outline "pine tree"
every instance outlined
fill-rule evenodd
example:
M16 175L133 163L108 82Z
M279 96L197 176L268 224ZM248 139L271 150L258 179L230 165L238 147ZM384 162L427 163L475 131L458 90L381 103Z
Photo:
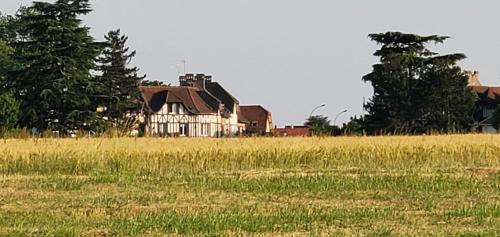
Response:
M19 110L19 104L13 97L10 93L4 93L0 93L0 132L3 131L7 131L11 129L15 128L18 122Z
M8 73L16 68L16 63L13 58L15 51L11 44L15 38L15 34L12 30L12 17L8 16L4 16L0 14L0 94L7 91L8 87L6 77Z
M465 55L461 54L440 55L429 50L426 45L432 43L443 43L448 37L434 35L430 36L423 36L393 32L368 35L371 39L381 45L380 49L376 51L374 55L380 58L380 63L374 65L372 72L363 77L364 82L370 82L374 89L374 96L365 106L368 112L363 123L368 133L419 133L431 130L447 131L456 130L466 130L471 117L470 112L474 103L472 93L466 89L467 85L467 78L465 74L456 64L459 60L465 59Z
M82 21L79 16L90 13L91 9L88 0L58 0L54 3L35 2L30 6L22 10L18 15L18 36L19 40L16 45L17 58L25 67L10 74L12 85L16 92L15 96L21 103L22 114L20 122L22 126L58 130L62 132L82 128L92 129L92 125L96 123L96 109L93 103L94 84L90 71L95 68L95 60L99 51L98 45L90 35L88 27L82 25Z
M426 122L422 130L431 130L443 132L452 132L465 131L469 130L473 122L473 118L474 104L477 99L475 95L467 88L468 82L468 77L459 66L455 65L460 58L452 56L435 57L429 60L425 75L422 76L422 80L426 82L420 90L425 92L423 111L422 120Z
M126 114L138 111L141 105L141 97L139 87L145 76L138 76L138 67L128 67L132 59L136 54L136 51L131 51L126 45L128 37L121 34L120 29L114 31L110 31L105 37L106 41L106 46L101 56L98 61L100 65L99 69L103 75L97 77L99 82L101 96L100 105L108 108L105 112L106 116L112 121L114 125L122 124L125 119L127 121Z
M19 116L19 104L12 95L11 89L6 77L8 73L16 69L17 64L13 58L15 51L11 45L15 39L15 32L13 26L13 18L10 16L4 16L0 14L0 132L7 131L14 128L17 125Z

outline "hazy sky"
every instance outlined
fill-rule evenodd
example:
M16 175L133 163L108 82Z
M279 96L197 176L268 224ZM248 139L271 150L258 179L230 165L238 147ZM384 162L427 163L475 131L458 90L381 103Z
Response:
M362 82L361 77L369 72L377 59L371 55L377 46L368 40L367 35L374 32L401 31L422 34L436 34L452 36L443 46L433 48L442 53L461 52L469 56L461 65L466 69L480 70L483 84L500 84L500 28L497 24L500 20L500 2L492 0L421 0L417 1L393 0L224 0L92 0L94 12L85 17L85 21L92 29L92 34L99 40L110 30L119 28L130 37L129 46L138 51L134 63L152 80L160 80L170 83L177 83L177 66L181 60L187 60L187 71L209 73L244 104L261 104L272 112L276 125L301 124L315 106L326 102L327 106L316 113L328 116L333 120L336 114L344 109L349 109L348 113L339 118L338 123L346 121L350 116L362 113L363 97L370 98L372 93L371 86ZM0 0L1 12L12 14L20 5L32 2L26 0Z

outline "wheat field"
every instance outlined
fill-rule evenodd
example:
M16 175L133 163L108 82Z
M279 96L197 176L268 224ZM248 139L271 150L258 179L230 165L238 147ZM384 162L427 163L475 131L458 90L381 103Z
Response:
M149 138L44 139L0 140L0 236L500 236L500 136L488 135L451 135L445 136L394 137L292 138L171 139Z

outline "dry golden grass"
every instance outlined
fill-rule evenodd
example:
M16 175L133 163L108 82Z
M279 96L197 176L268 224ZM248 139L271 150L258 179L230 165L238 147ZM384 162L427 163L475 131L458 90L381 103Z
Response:
M482 135L456 135L450 136L401 137L299 138L200 139L67 139L5 140L0 142L0 236L192 236L207 235L220 236L423 236L498 236L500 223L500 136Z

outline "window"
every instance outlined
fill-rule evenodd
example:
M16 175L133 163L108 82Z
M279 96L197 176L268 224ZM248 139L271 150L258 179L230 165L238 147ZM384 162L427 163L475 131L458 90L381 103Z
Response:
M189 128L188 124L185 123L181 123L179 126L179 132L180 136L189 136Z
M171 113L178 113L178 104L176 103L172 103L171 106L171 111L170 109Z
M168 103L167 105L168 107L168 111L166 112L171 113L173 112L172 103Z
M180 114L184 114L184 106L183 108L182 104L178 104L178 109L177 113Z
M164 136L168 134L168 127L166 123L159 123L158 126L158 133L160 136Z
M209 134L209 124L207 123L202 123L201 126L201 136L208 136Z
M251 123L251 127L258 127L258 121L252 121Z

